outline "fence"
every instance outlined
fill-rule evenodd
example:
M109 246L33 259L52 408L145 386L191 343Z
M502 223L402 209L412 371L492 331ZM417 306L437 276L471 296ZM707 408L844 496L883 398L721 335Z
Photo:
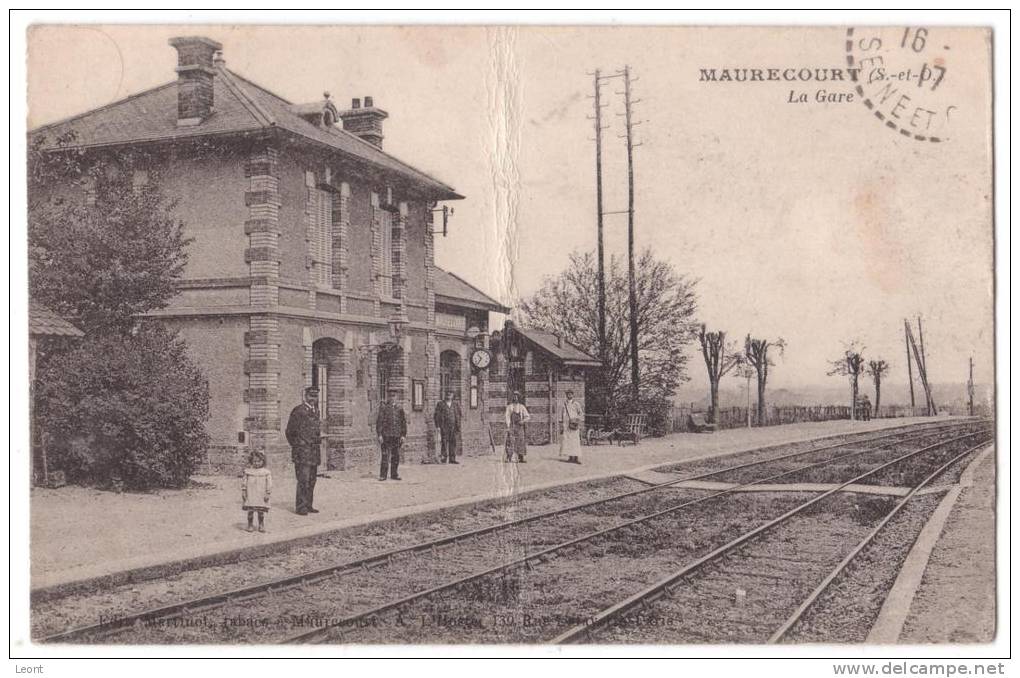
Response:
M880 418L915 417L927 416L927 407L911 407L903 405L881 405ZM953 403L943 404L939 403L938 408L938 414L952 416L970 416L971 414L967 405L962 403ZM989 417L993 415L991 409L986 403L975 403L973 416Z
M823 406L766 406L764 422L759 421L756 408L752 408L750 415L752 426L768 426L804 422L849 419L849 406ZM716 419L717 428L722 429L740 428L748 426L748 411L741 407L719 408ZM689 414L699 412L694 406L678 405L671 408L669 415L669 431L674 432L688 432Z
M881 405L878 417L883 418L918 417L923 416L927 416L928 412L926 407L912 407L905 405Z
M850 418L849 406L819 405L815 406L766 406L765 419L764 423L759 422L756 408L752 407L750 415L752 426L767 426L805 422L837 420ZM675 405L670 408L668 415L668 430L674 433L689 432L689 414L696 413L708 414L704 408L698 408L692 405ZM748 413L746 408L740 407L720 408L716 419L717 429L728 429L746 427L748 423ZM922 417L927 415L927 408L882 404L876 418ZM940 407L939 413L945 415L963 416L968 414L965 407L951 405ZM985 414L977 406L974 414Z

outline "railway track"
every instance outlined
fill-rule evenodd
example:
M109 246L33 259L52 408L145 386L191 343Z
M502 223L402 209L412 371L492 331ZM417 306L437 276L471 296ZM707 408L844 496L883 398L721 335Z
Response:
M401 620L428 619L428 625L451 627L432 631L449 631L447 637L430 635L429 640L436 642L453 642L490 641L499 639L498 631L472 628L479 616L442 606L450 599L469 600L477 608L483 610L500 602L501 597L513 601L515 596L513 574L527 571L527 576L535 576L537 568L558 556L564 556L591 544L603 541L640 541L649 535L633 535L632 528L688 511L692 507L730 494L740 488L772 481L798 472L809 466L819 466L829 462L821 461L755 480L610 527L576 537L542 549L510 562L472 573L361 612L330 620L328 624L292 635L284 642L295 643L320 642L365 642L365 636L378 640L376 629L384 627L383 638L400 631L400 627L412 626L412 632L406 642L414 642L414 625ZM983 432L975 432L928 446L897 458L894 463L945 444L971 438ZM858 481L859 476L839 487ZM531 642L540 638L528 638L522 642ZM400 642L398 637L387 642ZM482 639L476 635L481 630Z
M776 518L732 540L638 592L606 608L552 639L553 643L606 642L706 642L779 643L788 639L791 631L852 564L909 505L925 487L954 464L988 445L990 438L968 446L960 453L951 444L979 436L981 432L926 447L902 456L847 481L836 488L813 497ZM794 522L833 497L844 487L879 474L914 457L941 451L935 470L928 469L904 497L897 501L832 568L833 554L842 555L841 539L825 539L814 533L807 544ZM800 602L790 602L790 594L812 582L818 582ZM770 531L775 536L771 543L764 543L761 538ZM752 601L747 596L749 591L764 592ZM664 635L649 630L671 627Z
M113 638L127 631L148 627L165 628L177 619L183 621L218 609L242 607L261 598L273 598L285 593L319 585L331 586L345 577L365 574L379 568L400 567L401 563L434 555L450 557L443 551L454 545L477 544L480 540L569 514L605 510L614 504L640 499L690 480L709 478L725 473L776 464L789 464L792 460L814 454L824 454L835 450L887 443L881 447L905 443L934 435L943 435L963 428L957 424L901 431L810 448L673 480L637 490L568 506L447 536L406 547L375 553L368 557L331 564L325 567L189 600L103 620L100 624L84 626L41 638L42 642L93 642ZM430 590L403 595L388 607L431 595ZM522 563L519 559L509 564L502 563L468 578L472 579ZM704 497L684 505L656 511L654 515L665 515L710 498ZM875 451L873 447L836 456L840 459ZM833 461L827 458L821 461L796 467L797 472ZM544 549L544 558L554 551L570 548L569 544L558 543L555 549ZM627 521L620 525L597 531L601 533L624 528L636 521ZM790 470L754 481L761 482L787 476ZM313 640L297 633L291 640ZM728 491L713 493L711 497L726 495ZM456 581L441 588L460 585ZM533 562L532 557L526 557L522 562ZM373 607L365 614L376 614Z

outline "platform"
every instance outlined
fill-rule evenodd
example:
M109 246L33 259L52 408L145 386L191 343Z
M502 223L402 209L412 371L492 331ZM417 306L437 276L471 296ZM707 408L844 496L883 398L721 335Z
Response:
M625 474L641 474L660 464L724 455L774 445L850 433L858 433L933 421L929 418L875 420L868 422L830 421L751 429L733 429L710 434L676 434L662 438L646 438L640 445L586 447L583 466L563 462L556 446L532 447L524 465L505 464L491 454L463 457L459 466L407 464L399 469L403 480L379 482L374 473L361 471L329 472L318 480L315 505L321 513L302 517L293 512L294 475L280 472L274 478L274 490L265 534L245 532L245 517L240 508L240 482L237 477L195 476L193 488L146 493L116 493L77 487L54 489L34 488L31 501L32 591L141 569L178 564L199 559L214 562L217 555L248 549L262 551L287 542L353 526L565 484Z

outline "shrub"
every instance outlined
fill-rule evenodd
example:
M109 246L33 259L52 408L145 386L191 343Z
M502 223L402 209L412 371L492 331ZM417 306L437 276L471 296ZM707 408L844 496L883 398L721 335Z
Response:
M68 350L40 358L35 414L47 438L50 463L75 481L105 484L119 480L129 489L183 486L203 458L209 440L204 428L209 412L208 382L187 354L184 342L161 326L144 326L135 334L90 335Z
M626 423L626 415L639 413L646 415L645 434L651 436L664 436L668 431L668 415L670 402L665 396L658 394L642 394L637 397L630 395L620 398L614 407L616 413L615 417L614 426L621 429Z

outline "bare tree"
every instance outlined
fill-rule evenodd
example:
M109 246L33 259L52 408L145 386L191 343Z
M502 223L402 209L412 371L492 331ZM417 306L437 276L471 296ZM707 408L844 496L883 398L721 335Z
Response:
M735 367L743 362L743 354L733 346L726 346L725 331L707 332L706 324L702 324L698 336L710 383L710 398L709 421L716 424L719 400L719 384L721 379Z
M851 420L856 419L856 410L858 398L859 382L859 377L864 369L865 363L863 355L864 346L860 345L857 341L852 341L845 345L843 357L830 361L831 368L827 375L832 376L847 376L851 392L851 399L850 416Z
M656 258L647 248L638 259L636 272L637 314L639 333L640 383L642 396L671 398L680 382L687 380L687 356L684 350L695 334L692 322L696 307L695 280L679 273L671 263ZM599 355L597 294L597 267L593 253L573 253L567 268L557 275L547 277L539 290L519 303L525 323L535 328L555 333L591 355ZM606 269L606 343L602 357L603 366L595 380L598 384L590 394L592 411L612 411L616 403L630 394L629 364L631 347L629 329L629 284L626 270L614 256Z
M881 385L881 381L884 374L890 369L890 365L885 360L880 359L876 360L870 360L866 369L867 373L871 378L874 384L875 393L874 416L877 418L879 414Z
M776 349L781 355L785 348L785 341L781 338L774 340L752 338L749 333L745 339L744 358L755 370L757 377L758 398L757 405L757 417L759 426L765 424L765 390L768 377L768 368L774 364L769 354L770 349Z

